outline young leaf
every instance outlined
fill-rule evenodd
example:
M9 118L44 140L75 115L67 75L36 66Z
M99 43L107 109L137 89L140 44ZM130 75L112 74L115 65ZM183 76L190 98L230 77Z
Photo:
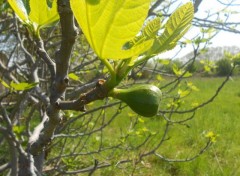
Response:
M139 32L143 24L148 12L149 7L151 0L140 0L136 1L130 0L121 0L115 1L103 0L99 1L87 0L70 0L71 7L76 18L88 41L91 46L98 56L103 59L124 59L133 57L138 55L144 52L151 47L153 41L151 40L140 43L129 49L124 49L123 45L132 40Z
M54 22L58 20L59 17L57 11L57 5L56 1L53 1L52 3L52 7L50 8L47 3L46 0L44 1L34 0L30 0L30 12L29 17L30 21L37 25L39 27L45 27Z
M10 84L11 88L12 88L17 91L22 91L33 88L34 87L39 83L28 83L24 82L18 83L11 82Z
M5 81L0 78L0 82L4 87L9 88L11 87L5 82Z
M176 64L174 64L172 69L173 69L174 74L177 76L185 77L189 77L193 75L191 73L187 71L187 73L185 70L178 68Z
M173 49L176 45L178 40L187 32L191 25L191 22L193 18L194 13L194 9L193 4L189 2L177 9L170 17L166 24L165 29L162 35L161 35L155 40L153 45L151 49L148 53L150 55L156 54L169 50Z
M125 47L128 49L133 47L134 46L144 42L151 39L155 38L159 29L160 29L160 23L161 25L160 18L158 17L156 18L155 18L147 23L145 27L143 29L141 35L137 35L134 39L126 43L124 46Z
M68 76L69 78L75 81L80 81L78 76L74 73L69 73Z
M8 0L8 1L10 5L22 22L26 24L32 30L34 30L32 32L38 33L40 28L49 26L51 24L59 19L59 16L57 12L57 5L56 0L53 0L51 4L51 2L35 0Z
M159 59L158 62L163 65L169 65L170 64L170 60L168 59Z
M143 35L147 37L148 38L154 38L157 34L161 26L161 24L160 17L156 17L158 18L155 18L147 23L148 24L144 27L143 31Z

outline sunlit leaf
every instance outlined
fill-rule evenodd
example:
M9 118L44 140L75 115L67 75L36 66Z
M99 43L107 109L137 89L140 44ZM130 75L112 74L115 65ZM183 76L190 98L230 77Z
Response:
M165 26L165 29L162 35L161 34L157 40L156 39L150 51L149 52L150 55L160 53L169 50L173 49L176 45L178 40L183 37L183 36L188 30L191 26L191 22L193 18L194 14L194 10L193 3L189 2L177 9L170 17Z
M24 82L18 83L11 82L10 84L11 88L12 88L17 91L22 91L30 89L36 86L37 85L39 84L37 83L28 83Z
M188 71L186 71L183 69L178 68L176 64L173 64L173 65L172 69L174 73L176 76L186 77L190 77L193 75Z
M164 79L161 75L157 75L156 78L158 81L163 81Z
M9 88L11 87L4 81L5 80L0 79L0 82L4 87Z
M175 75L180 76L183 74L182 70L178 68L176 64L173 64L173 65L172 69Z
M189 95L190 91L188 90L184 90L184 91L180 89L179 88L178 93L179 97L182 98L188 95Z
M161 24L160 17L156 17L158 18L155 18L147 23L148 24L144 27L143 31L143 35L149 38L154 38L157 34L161 26Z
M209 131L205 136L207 139L208 137L210 141L214 143L216 142L216 138L217 136L213 131Z
M46 27L50 25L59 19L59 16L57 12L57 5L56 0L53 0L52 3L48 0L43 1L35 0L8 0L8 1L10 5L21 21L27 25L32 32L38 33L40 28Z
M150 40L140 43L129 49L124 49L123 47L127 42L132 40L140 31L147 15L150 3L150 0L140 0L136 1L130 0L121 0L115 1L103 0L99 1L87 0L70 0L71 7L76 18L88 41L91 46L98 56L103 59L123 59L130 58L134 56L137 56L145 51L150 48L152 44L152 40Z
M169 59L159 59L158 61L160 64L167 65L171 62L170 61Z
M210 72L211 70L211 69L208 65L204 65L204 69L206 72Z
M140 77L144 74L142 72L138 72L137 75L139 77Z
M143 120L145 119L140 118L138 118L138 121L142 123L146 122Z
M240 65L240 53L236 54L233 58L234 64L236 65Z
M205 61L204 60L200 60L201 65L202 64L205 64Z
M193 107L198 107L199 105L199 103L198 102L194 102L190 105Z
M53 1L51 7L49 7L46 1L47 0L43 1L35 0L30 0L30 9L29 20L35 25L39 27L44 27L49 25L57 20L58 20L59 17L57 11L57 5L56 0Z
M187 85L191 90L195 91L199 91L199 90L192 82L188 82Z
M22 0L8 0L8 2L17 15L23 22L27 23L28 21L28 16L27 12L26 7L23 2Z
M79 77L74 73L69 73L68 76L69 78L75 81L79 81Z
M17 134L21 134L23 132L25 132L23 131L27 128L26 127L22 125L23 126L15 125L13 127L13 132L15 132Z
M194 39L194 43L197 45L201 43L205 43L210 39L198 37L195 41Z
M128 49L132 47L148 40L153 39L155 38L160 28L160 26L161 22L159 17L157 17L152 20L148 21L146 25L142 30L141 34L137 35L134 39L128 42L124 45L125 46L123 47Z
M137 115L135 113L131 112L129 112L128 115L130 117L135 117Z
M143 132L148 132L150 130L148 128L144 127L141 129Z
M186 71L188 72L184 71L183 77L187 78L185 77L191 77L192 75L193 74L188 71Z

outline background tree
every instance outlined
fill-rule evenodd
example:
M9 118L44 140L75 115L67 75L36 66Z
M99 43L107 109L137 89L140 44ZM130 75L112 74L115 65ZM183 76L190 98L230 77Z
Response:
M231 70L232 67L231 64L230 60L226 59L222 59L216 62L217 68L216 67L217 75L221 76L225 76L229 74Z
M109 167L121 168L126 173L133 174L144 161L146 157L154 156L159 159L169 161L190 161L202 154L212 143L215 139L215 134L209 133L207 139L203 139L202 148L196 148L195 153L182 159L170 159L161 154L161 149L165 147L166 143L170 139L172 127L176 126L184 128L186 123L194 117L197 109L204 106L213 101L228 79L235 66L231 68L230 73L212 97L196 106L184 106L182 100L197 88L192 84L183 80L191 75L186 69L189 65L194 63L197 58L219 30L240 33L236 23L227 22L230 12L223 12L225 16L224 20L220 12L209 16L216 15L218 20L202 19L195 17L192 22L193 26L203 27L202 33L192 39L193 56L184 63L172 67L173 72L167 74L161 69L161 65L168 65L173 62L166 62L155 57L160 51L168 50L171 46L169 41L165 40L163 31L159 30L160 26L154 24L164 24L179 4L179 1L165 1L159 0L151 2L147 20L150 32L143 28L142 34L123 46L126 51L131 49L134 53L140 47L141 54L145 52L144 48L152 41L156 42L155 36L163 36L160 40L165 41L167 45L153 45L152 49L148 47L150 54L134 62L130 59L121 61L99 59L99 55L104 56L110 53L100 52L90 36L85 36L75 20L68 0L60 0L46 3L31 1L17 1L26 9L15 10L17 16L10 7L9 2L14 9L14 1L8 1L1 0L0 38L1 44L0 66L1 70L0 80L2 84L0 98L1 104L0 146L1 144L0 172L6 175L40 175L44 174L55 175L61 175L85 173L93 174L97 169ZM163 95L157 115L151 119L146 119L131 111L126 104L118 100L108 97L108 93L115 87L127 88L140 83L151 83L162 89ZM144 71L147 61L154 62L153 67L148 69L151 74L147 78L138 80L131 77L126 78L130 70L140 76ZM41 18L36 18L37 9L46 9L47 4L53 11L44 14L49 21L42 23ZM185 33L183 28L171 39L183 47L190 41L186 40L178 42L180 35ZM84 23L77 11L79 6L72 6L74 14L84 31ZM202 1L195 0L194 5L196 14ZM94 6L100 1L84 1ZM171 77L166 81L162 82L162 76ZM210 38L205 38L205 35L211 33ZM55 13L54 9L58 9L59 16ZM111 128L118 123L118 128ZM79 5L80 1L72 1ZM234 5L234 1L226 5ZM109 57L114 57L114 51ZM128 56L117 55L124 58ZM160 130L155 130L154 125ZM95 51L90 48L89 43Z

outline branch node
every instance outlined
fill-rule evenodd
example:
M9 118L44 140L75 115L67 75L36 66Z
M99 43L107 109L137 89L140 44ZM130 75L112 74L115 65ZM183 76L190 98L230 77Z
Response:
M103 79L99 79L96 84L96 87L100 87L107 81Z
M65 77L67 78L64 78L63 82L67 85L69 84L69 78Z

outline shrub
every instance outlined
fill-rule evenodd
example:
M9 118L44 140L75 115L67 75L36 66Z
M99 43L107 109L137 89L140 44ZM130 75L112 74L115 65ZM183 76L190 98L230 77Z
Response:
M217 65L216 70L216 74L219 76L227 76L230 72L232 68L231 63L232 62L228 59L225 58L221 59L216 62L216 67Z

